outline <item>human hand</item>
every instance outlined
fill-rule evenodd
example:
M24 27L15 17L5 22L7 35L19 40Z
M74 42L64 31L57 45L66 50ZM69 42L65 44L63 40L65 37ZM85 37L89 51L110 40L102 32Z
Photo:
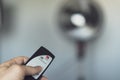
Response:
M24 78L25 76L38 74L42 69L41 67L34 67L22 65L23 64L29 59L26 57L17 57L15 58L10 60L2 64L0 64L0 80L24 80ZM42 77L41 80L47 80L47 78L46 77Z

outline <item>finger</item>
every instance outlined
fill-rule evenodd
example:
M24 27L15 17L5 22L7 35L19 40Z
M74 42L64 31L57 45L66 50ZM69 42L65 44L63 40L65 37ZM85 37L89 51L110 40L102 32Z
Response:
M49 79L43 76L40 80L47 80Z
M29 58L24 56L19 57L14 58L12 59L16 62L15 63L20 65L26 63Z
M14 64L19 64L20 65L24 63L28 60L28 57L22 56L21 57L17 57L10 60L2 64L3 66L7 66L8 67Z
M22 68L24 72L24 74L25 76L30 75L34 75L40 73L40 71L43 69L39 66L35 67L27 66L22 66Z
M24 77L25 76L34 75L40 73L40 72L42 69L40 66L36 67L27 66L21 65L14 64L16 65L11 65L13 66L9 67L7 71L12 73L12 71L14 75L15 74L20 75Z

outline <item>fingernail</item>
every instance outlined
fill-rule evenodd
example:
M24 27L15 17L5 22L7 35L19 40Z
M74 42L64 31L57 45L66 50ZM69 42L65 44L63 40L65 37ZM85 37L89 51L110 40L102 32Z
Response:
M41 66L37 66L34 68L41 70L43 68Z
M38 75L42 70L42 67L41 66L36 66L35 68L37 71L38 72L34 75Z

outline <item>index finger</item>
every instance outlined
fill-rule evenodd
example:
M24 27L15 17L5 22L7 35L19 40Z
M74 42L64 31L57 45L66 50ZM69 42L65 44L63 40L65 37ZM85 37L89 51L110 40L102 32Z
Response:
M7 66L8 67L14 64L18 64L19 65L24 64L28 59L28 57L22 56L18 57L17 57L10 60L2 64L3 66Z
M43 76L40 80L48 80L48 78Z

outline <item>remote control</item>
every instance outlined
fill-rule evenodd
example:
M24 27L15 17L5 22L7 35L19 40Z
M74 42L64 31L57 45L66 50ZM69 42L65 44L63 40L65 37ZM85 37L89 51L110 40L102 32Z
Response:
M52 53L43 47L40 47L32 56L25 64L27 66L33 66L33 67L37 66L41 66L42 67L42 71L38 74L33 76L27 76L26 75L25 80L39 80L42 76L43 74L49 66L54 59L55 57Z

